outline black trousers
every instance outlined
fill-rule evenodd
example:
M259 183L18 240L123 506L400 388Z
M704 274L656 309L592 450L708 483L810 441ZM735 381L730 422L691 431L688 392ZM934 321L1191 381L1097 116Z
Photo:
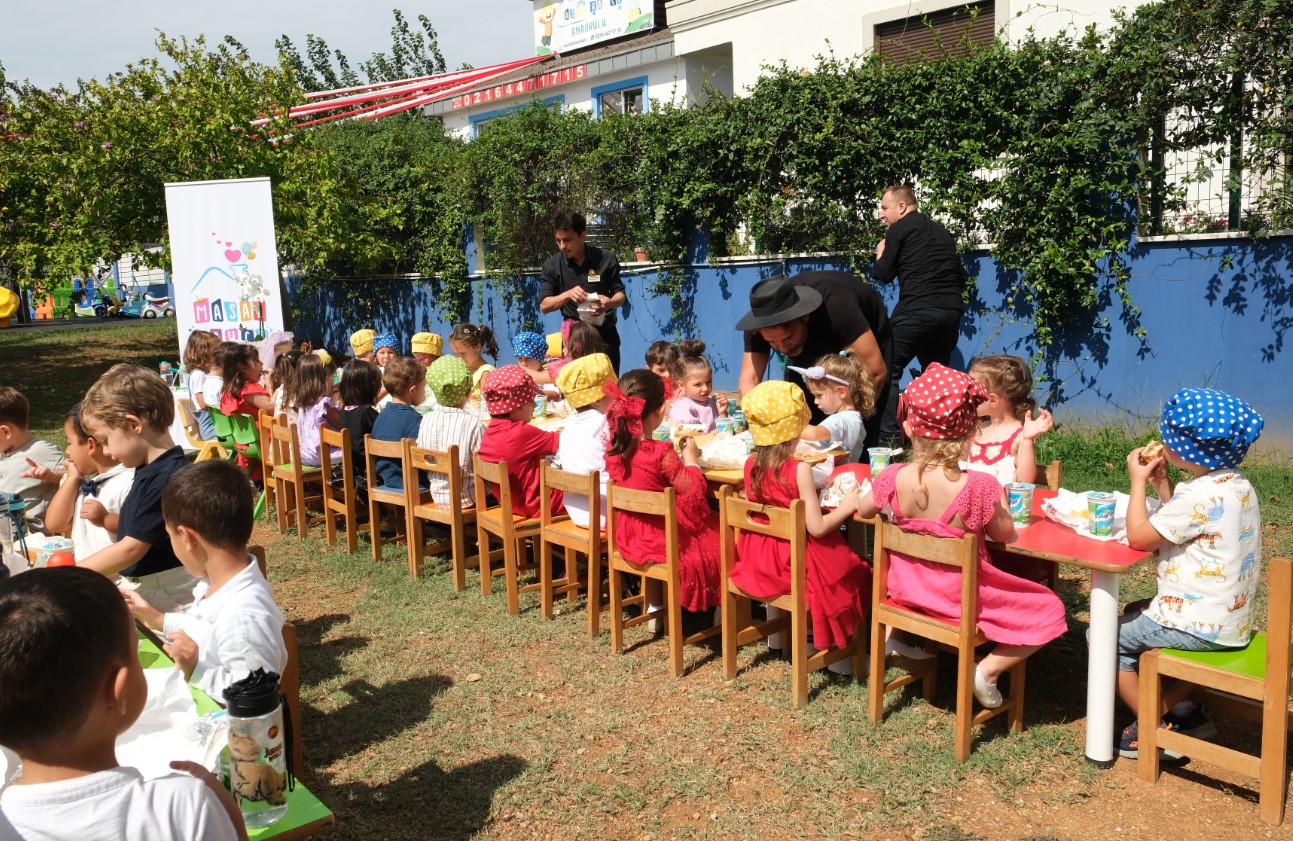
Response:
M880 417L879 446L895 446L900 439L902 432L896 416L901 380L911 362L918 359L922 370L935 361L947 366L958 341L961 312L954 310L925 308L901 312L889 320L894 348L889 363L889 380L888 393Z

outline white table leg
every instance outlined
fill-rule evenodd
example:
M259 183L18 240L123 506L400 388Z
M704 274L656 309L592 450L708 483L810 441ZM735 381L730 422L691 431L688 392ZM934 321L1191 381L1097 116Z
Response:
M1086 722L1086 756L1089 762L1103 768L1111 767L1114 761L1114 716L1116 696L1116 663L1119 597L1119 574L1105 571L1091 570L1090 623L1089 627Z

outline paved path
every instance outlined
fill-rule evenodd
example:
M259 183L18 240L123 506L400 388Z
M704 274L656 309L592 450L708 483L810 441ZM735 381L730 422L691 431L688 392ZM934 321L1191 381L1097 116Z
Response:
M73 319L60 319L40 320L22 324L12 320L9 330L49 330L72 329L89 329L107 326L128 324L139 321L157 321L162 319L137 319L125 317L109 317L105 318L82 317Z

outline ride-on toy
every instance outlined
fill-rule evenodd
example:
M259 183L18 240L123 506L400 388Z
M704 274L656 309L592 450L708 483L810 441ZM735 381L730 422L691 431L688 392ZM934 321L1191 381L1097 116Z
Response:
M175 312L168 297L158 297L134 292L130 292L126 301L119 311L122 316L147 319L162 317L174 317Z

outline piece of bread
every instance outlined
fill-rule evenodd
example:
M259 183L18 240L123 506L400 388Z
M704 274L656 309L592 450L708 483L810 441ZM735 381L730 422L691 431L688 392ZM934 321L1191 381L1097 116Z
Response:
M1159 440L1151 440L1143 447L1138 459L1142 465L1146 465L1155 459L1163 455L1164 445Z

